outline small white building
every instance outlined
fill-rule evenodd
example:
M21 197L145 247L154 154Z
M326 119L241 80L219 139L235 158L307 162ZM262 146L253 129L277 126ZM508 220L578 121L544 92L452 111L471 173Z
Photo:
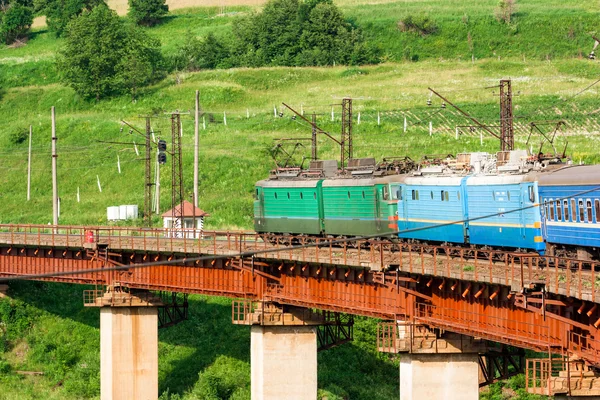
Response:
M183 203L175 207L175 214L178 218L174 222L173 215L173 209L169 210L162 214L163 221L163 225L169 237L184 237L184 233L186 238L200 238L202 235L204 220L209 214L194 205L185 199ZM180 226L179 216L180 214L183 221L183 227Z

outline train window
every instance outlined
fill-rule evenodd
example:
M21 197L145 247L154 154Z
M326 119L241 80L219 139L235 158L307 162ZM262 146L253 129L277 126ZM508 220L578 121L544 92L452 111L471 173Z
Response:
M457 192L457 197L459 201L460 199L460 192Z
M398 188L396 194L397 192L397 198L398 200L402 200L402 189L400 188Z
M573 222L577 222L577 212L576 201L575 199L571 199L571 221Z
M440 192L441 196L441 201L444 201L444 196L445 198L444 194L444 190L441 190L441 194Z
M287 192L287 198L290 199L290 192Z
M495 191L492 191L492 195L494 202L496 200Z
M417 189L416 194L416 200L419 200L419 192Z
M384 186L383 189L383 199L385 200L389 200L389 190L388 186ZM364 194L363 192L363 196L364 198Z
M255 198L258 199L259 197L259 192L258 187L255 192Z
M317 197L316 192L313 192L313 197L316 201Z
M348 200L349 199L351 198L351 194L349 190L347 193Z
M433 201L433 199L434 197L433 192L434 191L430 191L430 196Z
M549 220L549 206L547 202L545 200L544 202L544 208L543 208L546 220Z
M507 198L509 202L510 200L510 191L507 191Z
M554 221L555 219L555 208L554 203L551 198L549 204L550 216L550 220Z
M277 199L278 197L276 191L274 194L274 198Z
M449 193L447 190L445 193L445 201L449 201Z
M304 193L300 192L300 199L303 199L303 194Z
M585 220L589 223L592 223L592 203L590 199L588 199L586 200L587 216L587 220Z
M531 203L535 202L535 195L533 186L529 186L528 188L529 200Z
M412 200L416 200L417 199L416 196L416 191L414 190L412 190Z
M562 221L562 204L560 200L557 200L556 203L557 209L557 213L556 215L557 219L555 220L559 221Z
M366 196L364 191L362 191L362 197L364 200Z
M563 200L563 207L564 219L563 219L565 222L569 220L568 204L568 200Z
M596 215L595 220L596 223L600 222L600 200L596 199L595 200L595 211Z
M580 222L584 222L585 220L585 209L583 200L579 200L578 202L579 216L579 220Z

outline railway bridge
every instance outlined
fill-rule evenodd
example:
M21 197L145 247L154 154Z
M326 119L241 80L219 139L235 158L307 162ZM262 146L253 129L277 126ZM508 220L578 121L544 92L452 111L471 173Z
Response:
M237 232L74 226L0 225L0 283L9 284L11 279L28 279L94 285L82 294L85 306L100 307L101 353L101 399L149 399L158 397L158 320L172 315L158 292L194 293L232 297L232 323L251 325L252 399L315 399L317 387L317 343L325 347L351 339L352 319L343 315L358 315L381 318L377 337L380 351L402 353L400 365L400 399L440 398L451 399L476 399L480 386L525 370L529 392L562 396L595 396L600 394L600 340L597 333L600 326L600 262L482 249L402 243L378 239L335 241L327 239L272 237L268 241L255 232ZM548 358L524 360L522 348L548 353Z

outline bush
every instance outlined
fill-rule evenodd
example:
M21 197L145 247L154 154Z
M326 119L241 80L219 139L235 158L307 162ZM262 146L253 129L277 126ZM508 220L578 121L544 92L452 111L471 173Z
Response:
M75 17L80 15L85 11L90 11L96 6L104 4L104 0L36 0L36 9L42 14L46 14L46 20L49 30L53 32L58 36L62 36L69 22Z
M11 143L16 145L19 144L23 143L28 137L29 133L27 129L19 128L17 128L10 134L9 139Z
M7 44L10 44L23 37L29 29L33 21L33 9L17 2L13 2L8 4L4 11L0 16L0 33L2 41Z
M419 34L424 37L428 35L435 34L438 30L438 26L436 22L428 16L424 15L412 16L414 15L408 15L398 22L397 26L400 31L405 32L413 32Z
M161 18L167 14L169 10L168 5L165 4L165 0L129 0L129 10L128 14L133 21L138 25L151 26L155 25L159 22Z
M495 10L495 17L499 22L503 22L510 25L512 17L517 10L516 0L500 0L499 4Z

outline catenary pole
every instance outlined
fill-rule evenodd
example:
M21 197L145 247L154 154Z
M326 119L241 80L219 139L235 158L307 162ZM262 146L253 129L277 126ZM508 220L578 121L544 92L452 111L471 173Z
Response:
M30 124L29 131L29 136L28 157L28 167L27 188L27 201L31 200L30 199L31 183L31 159L32 139L32 127Z
M199 100L199 92L200 91L196 90L195 97L195 119L194 132L195 134L194 145L194 196L193 203L196 208L198 205L198 191L199 169L199 107L200 109Z
M56 144L57 140L56 133L55 108L53 105L51 108L51 115L52 137L52 181L53 203L53 225L58 225L58 199L57 176L57 161Z

